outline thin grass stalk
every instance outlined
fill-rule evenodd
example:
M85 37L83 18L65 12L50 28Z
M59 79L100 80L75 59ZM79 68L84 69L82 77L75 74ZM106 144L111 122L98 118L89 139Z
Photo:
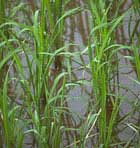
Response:
M0 25L4 23L6 18L5 12L6 6L6 2L4 0L0 0ZM0 60L3 59L4 54L3 50L1 51L0 52ZM2 70L0 76L1 74L1 77L2 78L2 75L3 75L5 70ZM3 83L1 79L0 80L0 84L2 87L2 83ZM0 34L0 40L2 43L2 38ZM4 28L0 31L4 31L3 32L5 31ZM4 67L4 69L5 69L5 68Z
M132 46L133 51L134 55L134 61L136 69L136 73L138 81L140 81L140 63L139 52L139 48L135 46Z
M11 133L10 128L8 116L8 107L7 92L7 87L8 75L6 75L6 78L4 82L4 85L2 98L3 102L2 100L2 106L1 107L3 115L3 120L2 118L3 122L4 130L5 144L7 147L7 148L11 148L11 142L10 144L11 140L11 136L10 131Z

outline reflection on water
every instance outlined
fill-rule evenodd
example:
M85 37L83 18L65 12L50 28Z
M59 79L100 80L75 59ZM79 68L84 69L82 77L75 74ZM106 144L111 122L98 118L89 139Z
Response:
M139 124L140 120L140 115L139 110L133 110L134 106L139 106L140 92L140 85L135 83L131 78L136 79L136 72L132 63L128 60L123 58L126 56L132 55L131 51L126 50L122 50L118 55L119 59L119 68L118 72L119 78L119 82L121 86L119 91L122 97L120 109L119 113L119 117L120 123L116 130L116 137L113 135L120 142L124 140L126 141L130 140L134 132L128 125L130 123L134 123ZM82 84L72 88L69 91L67 99L68 105L72 111L80 116L81 118L87 115L88 109L90 106L90 102L94 101L93 93L91 88L91 84L90 71L88 67L89 63L87 54L72 57L70 61L72 65L71 69L72 77L72 81L77 81L88 80L85 85ZM68 49L72 52L84 50L87 46L88 36L90 32L89 23L90 15L88 11L83 11L77 14L70 17L65 20L65 35L64 37L65 43L71 43L76 44L76 46L72 46ZM117 29L116 34L116 42L124 44L131 45L131 35L134 30L137 18L132 12L124 19L123 24ZM66 9L74 8L79 6L84 7L84 0L77 0L73 1L70 1ZM131 0L127 0L122 4L120 12L121 13L131 5ZM26 69L25 57L21 56L21 58ZM36 6L32 4L30 0L31 6L34 10ZM136 29L140 32L140 25L138 25ZM138 33L136 34L135 36L137 44ZM130 116L123 119L129 112ZM81 122L76 120L76 126ZM27 142L33 138L27 137ZM25 74L28 76L28 69ZM89 148L92 146L90 144ZM74 117L75 118L78 116Z
M139 105L140 94L139 89L140 91L140 85L135 83L131 78L136 79L136 72L132 63L128 60L123 57L126 56L133 55L127 50L122 50L119 54L119 71L118 76L119 74L120 91L120 95L123 97L121 101L120 112L119 110L120 119L124 117L128 114L130 115L128 119L127 116L119 125L117 130L118 136L118 141L127 141L131 139L132 135L134 135L134 131L126 124L130 123L134 123L137 125L139 124L140 116L139 110L135 111L133 111L134 105ZM87 41L89 32L89 28L88 19L90 18L90 14L89 13L85 11L75 16L73 16L66 20L66 41L69 42L73 42L76 44L80 45L79 48L75 49L71 49L72 51L85 49L87 45ZM69 105L72 109L72 110L84 115L85 112L88 107L88 103L85 103L88 101L92 99L90 85L89 86L85 85L85 88L77 87L72 89L69 94ZM123 21L123 25L118 28L116 32L116 42L128 45L131 45L131 39L130 34L132 34L134 30L134 27L139 33L140 31L140 24L136 26L136 23L139 18L138 16L134 16L133 12L130 13L125 17ZM72 58L73 68L75 79L83 79L83 75L82 75L84 72L84 77L90 79L90 75L88 71L85 72L85 71L84 67L82 71L82 65L88 64L88 59L86 55L84 55L77 60L81 64L76 63ZM120 13L124 11L129 8L131 4L131 0L126 0L122 5L120 11ZM84 2L80 1L76 2L71 2L69 5L70 8L72 8L80 5L83 6ZM139 36L136 33L135 38L135 40L137 44L138 44L137 40ZM78 69L80 66L81 68L79 71L74 71L74 69Z

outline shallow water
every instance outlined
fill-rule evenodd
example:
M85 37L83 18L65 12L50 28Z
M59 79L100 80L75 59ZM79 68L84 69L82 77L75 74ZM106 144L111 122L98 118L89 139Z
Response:
M82 86L77 86L73 88L69 91L67 101L68 101L68 105L72 111L83 116L84 116L87 110L88 105L88 101L89 101L93 98L92 89L91 91L90 75L89 68L86 68L86 69L81 66L86 65L88 66L89 62L87 54L78 57L74 57L72 60L72 70L75 75L75 80L80 80L85 79L90 81L86 84L81 87ZM140 101L140 90L140 85L137 84L131 80L131 76L134 80L136 78L136 74L133 68L133 65L128 60L124 60L124 56L128 54L127 52L120 52L119 55L120 60L119 63L119 81L121 85L125 87L127 86L131 91L131 94L129 91L125 89L121 89L120 92L121 92L121 96L123 96L123 100L122 100L119 113L120 117L122 117L133 109L133 105L134 105L136 101ZM89 29L88 27L89 25L88 18L90 18L90 14L87 12L83 12L78 14L67 19L65 23L66 23L65 30L65 42L67 43L72 42L76 44L81 46L72 47L69 49L71 52L80 51L84 50L87 46L87 41L89 33ZM134 133L134 131L129 127L127 127L124 131L123 128L127 124L132 122L134 123L136 122L135 118L136 118L138 122L140 120L140 116L139 112L135 112L135 114L132 114L131 118L126 119L124 122L119 124L118 128L121 132L117 133L117 138L119 138L120 142L123 141L127 141L131 138ZM117 42L122 43L129 43L128 26L128 20L130 19L130 15L133 15L133 13L126 16L124 20L123 27L118 29L117 36ZM69 4L69 8L73 8L80 5L83 6L84 2L84 0L76 0L78 1L73 1ZM26 66L25 57L21 55L21 59L23 62L24 67L25 66L26 72L27 78L28 76L28 69L26 69ZM129 0L128 0L126 4L124 5L122 9L126 9L129 5L131 1ZM132 31L135 24L135 17L131 24L131 28L130 32ZM32 142L32 138L27 137L24 143L28 142ZM22 89L21 92L18 89L18 93L20 92L22 95ZM91 147L90 143L87 147L91 148ZM26 148L31 147L26 145ZM13 74L11 70L11 75L14 75ZM140 25L139 27L139 33L140 31ZM17 98L21 97L19 95ZM75 62L78 61L79 63Z
M126 52L120 52L119 55L120 60L119 63L119 81L122 86L126 87L132 91L130 93L128 90L122 89L120 91L124 99L123 99L121 104L119 113L120 117L124 116L133 109L133 106L135 102L140 101L140 85L136 84L131 78L136 79L136 74L133 68L133 65L129 61L124 59L125 54L127 57L128 53ZM83 12L83 13L77 15L66 21L68 23L66 28L68 36L68 40L74 40L74 43L82 45L80 49L74 49L77 50L82 50L86 48L86 44L88 33L89 35L88 21L87 17L91 17L90 16L87 12ZM92 94L90 83L89 86L85 85L85 89L78 87L77 87L70 91L69 96L71 98L69 102L69 105L73 111L78 112L78 113L83 115L86 111L87 104L86 102L90 100L92 96L89 95ZM131 34L135 26L136 21L133 12L132 12L124 18L122 28L118 29L117 36L117 42L119 43L126 44L124 43L129 44L129 34L128 36L129 25L128 23L129 21L131 15L133 19L132 18L130 32ZM138 110L138 112L136 111L132 116L124 121L124 123L119 124L118 129L121 131L118 133L118 137L120 141L126 141L130 140L134 132L130 127L127 127L124 131L124 126L129 123L135 123L140 120L140 115ZM90 79L90 75L87 71L83 70L80 70L75 72L77 79L82 79L83 77L89 79ZM123 10L127 9L131 3L131 0L127 0L122 9ZM81 63L84 62L88 65L88 59L86 55L84 55L81 60L79 59ZM81 66L76 63L73 62L73 67L77 67L77 68ZM140 31L140 24L138 28L136 28ZM76 3L72 5L78 5L78 3ZM83 4L81 0L79 3ZM137 36L135 40L137 41Z

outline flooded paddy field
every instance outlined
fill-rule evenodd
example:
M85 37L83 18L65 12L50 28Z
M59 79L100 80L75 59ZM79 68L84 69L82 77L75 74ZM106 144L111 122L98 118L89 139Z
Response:
M0 0L0 93L1 97L0 102L0 148L140 148L140 55L140 4L139 0L116 0L110 1L98 0L57 0L53 1L49 0L14 0Z

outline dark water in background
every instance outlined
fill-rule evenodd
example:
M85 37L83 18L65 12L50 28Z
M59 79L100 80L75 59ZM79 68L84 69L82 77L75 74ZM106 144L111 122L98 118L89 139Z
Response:
M134 72L133 66L129 61L125 60L123 56L128 54L127 52L125 53L120 53L119 56L121 60L120 59L119 66L119 81L121 85L126 86L131 90L131 92L127 90L123 89L121 91L122 95L125 99L122 101L119 114L123 116L129 112L130 112L133 107L134 103L138 98L135 97L138 96L140 100L140 85L137 84L130 79L130 77L134 78L135 80L136 76L135 71ZM74 51L80 51L86 49L87 45L87 40L89 32L89 27L88 29L89 24L88 19L91 16L86 12L82 12L67 19L66 22L66 27L65 25L66 30L65 35L66 33L65 42L67 43L72 42L81 46L76 46L76 48L72 48L69 50ZM91 84L89 83L82 87L81 86L77 86L75 87L71 90L70 91L68 95L68 104L71 109L75 112L80 114L83 115L86 113L88 102L93 96L91 96L92 93L91 88ZM84 79L89 79L90 81L90 73L88 69L82 68L83 67L81 66L86 64L88 67L89 61L88 62L88 57L86 54L80 57L74 57L77 58L72 60L73 69L72 69L75 75L75 79L79 80ZM124 23L123 28L118 29L118 41L123 41L124 44L129 42L128 29L128 21L130 18L130 16L128 16L124 19ZM133 133L132 129L128 127L124 130L123 128L124 126L120 124L119 126L120 132L119 131L118 136L123 142L123 140L128 141L131 137ZM84 2L81 0L74 0L76 1L72 1L69 5L69 8L73 8L79 6L79 5L83 6ZM133 115L131 119L130 118L125 121L125 123L131 123L131 121L136 122L136 120L140 119L140 116L138 112L137 112ZM124 5L122 9L126 9L132 1L128 0L127 0L125 5ZM135 19L133 19L132 24L132 31L135 24ZM24 59L26 57L21 57L24 64L26 68L26 63ZM76 63L75 60L79 61L80 64ZM26 140L30 142L30 138ZM139 32L140 30L140 25L139 27ZM27 73L27 78L28 76L28 71Z

